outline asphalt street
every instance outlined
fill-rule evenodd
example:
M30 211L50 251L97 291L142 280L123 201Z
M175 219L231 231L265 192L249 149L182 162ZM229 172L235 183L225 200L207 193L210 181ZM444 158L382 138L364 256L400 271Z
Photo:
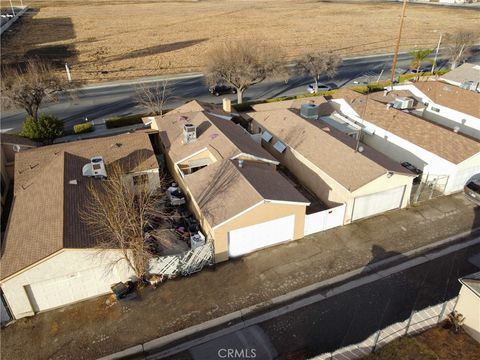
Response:
M288 313L193 347L180 353L163 358L168 360L201 359L222 359L225 354L217 352L221 349L236 349L245 353L247 349L254 349L259 359L273 359L278 357L285 359L298 359L307 358L360 342L378 330L397 322L406 320L413 310L419 310L445 301L457 296L460 288L458 278L479 271L480 245L474 245L413 267L377 281L355 288ZM321 291L326 293L328 288ZM250 358L246 356L238 358Z
M52 114L65 121L65 129L71 129L74 124L84 122L85 118L96 123L101 123L112 116L127 115L146 112L136 101L136 92L139 84L130 83L104 84L98 87L87 87L77 91L73 98L64 96L60 98L59 102L42 106L40 112ZM362 82L372 82L378 79L388 79L391 65L391 55L381 55L345 60L334 79L321 79L322 82L340 87L357 81ZM168 108L176 107L191 99L197 99L203 101L220 103L222 99L209 94L204 78L200 75L193 75L189 77L170 81L169 86L172 97L166 106ZM306 93L306 87L311 82L310 78L303 76L292 76L286 84L284 80L272 81L265 81L250 88L245 92L244 100L260 99ZM1 113L1 132L9 132L19 130L26 115L23 109ZM400 54L397 68L398 73L407 72L411 58L408 54ZM469 61L480 64L480 49L476 49L474 56ZM231 99L235 99L236 95L230 95Z

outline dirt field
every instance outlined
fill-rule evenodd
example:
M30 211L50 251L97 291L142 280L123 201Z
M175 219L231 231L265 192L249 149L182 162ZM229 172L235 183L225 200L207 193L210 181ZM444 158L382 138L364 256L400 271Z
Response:
M236 41L246 37L255 37L264 42L271 42L283 48L287 57L292 58L309 49L322 48L334 50L346 56L352 56L370 53L385 53L393 50L402 4L374 2L322 2L310 0L214 0L196 1L70 0L28 1L33 10L14 26L14 30L2 39L2 61L3 65L20 62L28 55L46 56L62 66L65 61L71 65L73 77L78 80L93 81L123 79L155 75L163 73L176 73L200 71L205 52L212 46L228 41ZM408 7L402 49L411 49L416 47L435 46L440 31L453 31L459 29L475 30L480 16L480 12L469 10L412 5Z

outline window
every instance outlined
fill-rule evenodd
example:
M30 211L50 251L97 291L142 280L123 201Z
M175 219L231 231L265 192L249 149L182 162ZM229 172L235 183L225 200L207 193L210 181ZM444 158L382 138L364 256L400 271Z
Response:
M144 185L148 183L148 174L143 174L139 175L133 176L133 184L136 186L140 185Z
M432 107L431 110L438 113L440 112L440 109L435 107Z
M286 145L281 142L282 141L277 141L274 145L273 147L280 153L283 153L285 150L286 149Z
M267 142L270 142L273 137L268 131L264 131L262 135L262 139Z

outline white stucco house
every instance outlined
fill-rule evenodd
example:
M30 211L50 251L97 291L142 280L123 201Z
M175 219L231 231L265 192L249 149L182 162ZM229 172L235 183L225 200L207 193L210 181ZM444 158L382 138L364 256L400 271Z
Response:
M331 101L333 106L354 124L362 128L361 141L398 162L408 162L423 171L422 181L435 181L436 186L444 193L448 194L462 190L465 183L472 176L480 172L480 141L468 136L391 106L377 100L384 95L367 96L348 90L340 90Z
M408 92L411 97L415 99L418 105L415 109L408 110L413 114L435 123L480 140L480 93L470 90L465 89L439 81L427 81L394 86L394 90Z
M14 200L2 248L0 282L2 301L2 313L7 312L16 319L110 292L111 285L120 281L126 281L135 275L133 270L128 266L119 249L100 251L96 248L96 239L88 225L81 221L80 212L84 204L89 201L88 184L103 181L84 176L83 168L90 163L92 157L101 156L107 169L109 164L121 162L123 169L127 171L127 180L134 184L142 183L154 188L159 186L158 163L150 142L149 134L145 132L134 133L54 145L23 151L16 154L15 167Z

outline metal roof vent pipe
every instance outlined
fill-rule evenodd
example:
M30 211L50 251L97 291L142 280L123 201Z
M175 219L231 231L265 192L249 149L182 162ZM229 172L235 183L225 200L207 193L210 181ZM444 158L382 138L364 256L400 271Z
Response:
M459 126L455 126L453 130L455 133L458 133L460 129L460 127Z
M231 113L231 100L228 98L223 98L223 110L228 113Z
M244 160L242 159L238 159L238 164L239 168L243 168L243 166Z

